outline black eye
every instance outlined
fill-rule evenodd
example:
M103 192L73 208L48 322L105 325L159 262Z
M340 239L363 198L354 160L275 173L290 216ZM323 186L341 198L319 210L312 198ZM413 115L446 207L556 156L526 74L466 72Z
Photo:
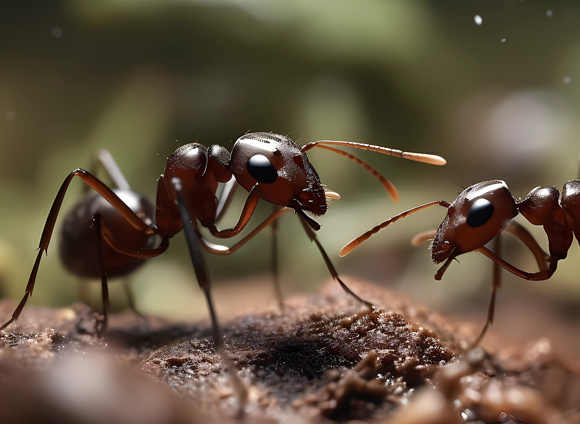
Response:
M266 184L270 184L276 181L278 175L276 170L267 157L260 154L256 154L250 158L247 164L247 168L250 174L253 178L259 182Z
M494 207L492 203L488 200L483 198L479 198L472 205L467 218L467 223L470 227L474 228L479 227L485 224L492 216L494 212Z

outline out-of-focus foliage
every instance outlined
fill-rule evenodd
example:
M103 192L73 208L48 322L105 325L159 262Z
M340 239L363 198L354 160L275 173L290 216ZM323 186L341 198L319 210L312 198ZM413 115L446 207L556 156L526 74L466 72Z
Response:
M154 198L157 176L162 172L165 157L179 145L198 140L206 145L218 143L230 149L237 137L248 131L272 131L290 135L301 144L318 139L345 139L443 155L450 161L444 169L366 153L359 154L398 185L402 200L394 206L375 180L355 165L326 151L312 151L310 156L324 183L344 196L328 212L319 235L341 273L396 287L441 310L477 303L483 307L489 290L490 263L472 254L453 265L441 284L430 281L435 270L425 249L413 249L408 242L414 232L438 226L444 211L432 210L381 233L344 260L335 254L343 244L373 224L412 206L434 199L452 200L461 187L494 177L506 180L516 197L539 185L561 185L578 174L580 89L580 4L575 1L508 0L504 1L398 0L333 0L276 2L269 0L71 0L67 1L3 2L0 6L0 287L6 296L18 297L23 291L46 215L62 179L75 167L89 167L96 148L109 148L135 189ZM179 311L179 316L205 316L205 304L197 291L182 237L178 236L167 254L152 261L131 279L140 306L149 312ZM294 219L287 216L281 228L283 283L286 291L312 290L329 277L324 265ZM573 309L580 300L577 245L550 284L527 283L506 276L506 290L513 297L531 287L534 296L556 299ZM248 274L268 272L270 240L265 233L232 257L207 258L216 283ZM66 274L58 262L56 240L42 264L34 299L39 303L69 303L77 298L75 278ZM534 266L519 245L507 243L506 256L522 266ZM234 222L245 196L240 191L225 223ZM63 208L81 197L80 182L74 182ZM264 204L253 222L271 210ZM120 302L124 294L113 292L113 303Z

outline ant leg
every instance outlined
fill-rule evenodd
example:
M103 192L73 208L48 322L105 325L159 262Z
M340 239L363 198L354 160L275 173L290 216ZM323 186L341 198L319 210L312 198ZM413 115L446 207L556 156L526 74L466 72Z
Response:
M141 259L148 259L156 257L162 254L166 251L169 246L169 238L164 238L158 247L150 249L144 249L139 251L135 251L131 250L119 245L115 240L112 234L105 221L103 219L101 227L102 236L109 246L117 252L125 255Z
M492 292L488 308L487 320L480 334L477 338L472 344L470 349L477 347L483 338L486 333L488 329L493 323L495 307L496 297L497 292L501 286L501 267L495 261L493 264L493 274L492 281L493 285ZM501 255L501 233L496 236L494 243L494 250L497 255Z
M224 350L222 334L213 305L210 290L210 279L206 264L204 260L196 233L183 198L181 180L173 177L172 182L176 195L178 207L182 218L185 235L193 266L200 286L204 292L208 306L212 322L213 331L214 347L226 365L228 374L240 406L240 413L243 413L243 405L247 402L248 396L248 390L235 371L235 366L234 362Z
M208 228L213 236L217 238L229 238L233 237L243 230L251 218L260 199L260 194L261 190L258 184L255 184L250 191L237 224L234 227L229 229L219 230L213 225L209 226Z
M117 189L128 191L132 189L120 168L109 151L105 149L101 149L96 152L93 158L93 162L90 169L95 173L96 173L99 167L102 167ZM85 186L84 192L88 191L89 187Z
M61 205L69 185L74 177L78 177L86 184L96 191L116 209L121 213L128 223L145 234L154 234L154 230L146 224L107 186L98 179L88 172L78 167L70 173L61 186L54 201L45 225L41 239L40 248L46 251L48 246Z
M215 221L216 223L227 210L230 205L238 185L236 180L234 176L225 184L221 193L220 193L218 205L216 211Z
M273 223L281 215L293 209L285 207L275 211L259 225L241 240L231 247L215 244L205 239L197 227L196 221L192 221L194 229L199 241L205 250L212 254L226 256L233 254L265 228Z
M192 222L183 197L182 190L181 180L175 177L171 180L176 194L178 208L182 218L183 228L195 273L200 287L204 293L208 306L212 323L214 343L216 350L221 350L223 342L221 328L218 322L213 303L210 289L211 283L206 263L203 257L197 236L191 222Z
M524 279L534 281L547 280L553 275L557 268L558 259L550 256L547 261L548 267L547 269L532 273L526 272L512 265L485 247L481 247L474 250L483 254L508 271Z
M473 250L479 251L505 269L522 278L536 281L549 279L556 270L558 259L545 253L530 233L520 224L512 220L505 230L515 236L526 245L534 255L540 271L535 273L528 273L510 264L506 261L502 259L499 255L484 247ZM435 280L440 280L455 256L451 256L437 272L435 276Z
M93 228L95 236L97 256L99 271L101 276L102 294L102 316L97 321L95 325L95 330L98 337L102 337L102 336L106 330L108 323L108 312L110 308L110 304L108 286L105 263L103 257L103 249L102 240L101 223L103 219L101 215L98 214L92 217Z
M165 252L169 245L169 238L164 238L158 248L146 249L136 252L121 246L116 242L105 220L101 218L101 231L102 239L106 242L108 246L115 250L116 252L141 259L148 259L159 256ZM138 316L146 322L147 318L139 312L135 306L134 297L127 281L125 280L122 285L126 295L130 309Z
M314 242L319 250L327 266L329 271L332 276L341 286L348 294L369 308L373 308L373 304L370 302L361 298L355 293L340 279L339 275L319 241L314 231L303 218L299 215L301 223L311 242Z
M278 241L278 221L274 220L271 225L272 234L271 257L271 268L273 276L274 286L275 295L281 312L284 313L284 301L279 276L279 268ZM276 213L277 211L282 209L282 207L278 205L273 205L273 213Z
M65 195L70 183L74 177L78 177L86 184L92 188L102 196L116 209L125 217L130 225L146 234L153 234L154 230L146 224L107 186L91 174L81 168L77 168L70 173L65 179L61 186L53 203L43 229L36 259L28 281L24 296L13 313L11 318L0 327L0 331L4 329L13 322L18 319L29 297L32 295L41 259L44 252L47 252L56 221Z
M511 233L524 243L533 254L539 267L540 271L547 271L548 267L548 263L547 262L550 256L541 248L534 237L530 234L528 230L516 221L511 221L504 231Z
M484 247L476 249L491 259L500 266L518 276L525 279L536 281L549 279L556 270L558 259L549 255L542 249L534 238L524 226L512 220L505 230L517 237L533 253L540 271L533 273L529 273L521 270L512 265Z
M32 295L32 291L33 291L37 273L42 255L44 249L39 249L36 260L34 265L26 288L25 293L22 299L13 313L10 319L0 327L0 331L5 329L7 327L13 322L17 320L21 313L28 299Z

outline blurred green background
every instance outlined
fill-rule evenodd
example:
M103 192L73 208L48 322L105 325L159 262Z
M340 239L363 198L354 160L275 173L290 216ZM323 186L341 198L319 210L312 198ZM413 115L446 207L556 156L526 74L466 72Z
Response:
M365 280L406 293L409 297L440 312L483 324L490 290L491 263L478 254L466 255L451 267L442 282L433 281L434 267L425 248L413 248L408 242L416 232L437 227L445 212L432 208L383 231L346 258L337 258L343 244L373 225L405 209L430 200L453 200L462 187L493 178L505 179L517 198L538 185L561 185L578 175L580 91L580 4L576 1L504 0L500 1L340 0L296 1L248 0L73 0L0 3L0 289L4 297L21 298L46 216L62 180L75 167L89 167L96 148L109 148L135 189L153 198L166 158L177 146L194 141L231 147L239 135L249 131L272 131L289 135L301 145L317 139L349 140L442 155L449 161L447 167L435 167L364 152L354 152L386 175L400 189L401 203L394 205L378 183L358 166L329 152L315 150L308 153L323 182L343 196L322 219L319 237L346 281ZM553 280L531 284L504 273L504 289L498 300L496 332L510 324L517 330L508 336L524 341L549 334L580 350L567 336L580 323L580 251L575 243ZM169 252L145 265L131 279L139 310L189 320L207 316L205 303L197 287L182 235L177 235ZM270 240L266 232L232 257L207 257L217 291L216 302L219 313L273 299L268 271ZM281 275L285 295L314 291L329 278L324 262L289 214L281 221ZM68 275L59 264L56 239L42 263L32 304L65 305L79 299L78 278ZM505 256L524 268L535 269L530 256L518 243L506 239ZM75 180L64 203L64 211L82 196L81 183ZM224 225L235 222L245 196L241 189ZM112 302L115 309L124 307L124 293L113 286ZM271 212L268 204L261 206L253 223ZM98 307L98 284L86 285L95 297ZM539 229L536 233L544 244L545 237ZM90 302L91 293L80 296Z

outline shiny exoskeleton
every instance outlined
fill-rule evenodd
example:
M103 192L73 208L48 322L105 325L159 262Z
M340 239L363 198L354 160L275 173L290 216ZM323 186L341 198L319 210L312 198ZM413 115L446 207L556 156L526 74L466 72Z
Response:
M178 233L184 231L199 284L205 294L212 319L214 343L217 349L222 345L221 333L211 300L209 275L201 252L202 247L213 254L230 255L288 210L294 210L301 218L310 239L316 243L331 273L347 292L359 299L341 280L313 232L321 227L309 214L315 217L326 214L328 199L338 195L324 189L305 152L316 146L342 155L361 165L379 179L392 197L396 200L397 192L390 182L367 164L349 153L330 147L337 145L361 149L428 163L443 165L445 160L437 156L407 152L359 143L326 140L309 143L301 148L288 137L271 133L248 133L239 138L234 145L231 153L220 145L205 146L197 143L188 144L180 147L168 157L164 172L158 180L157 198L155 207L144 197L132 191L119 168L108 152L102 150L97 158L117 188L112 189L88 172L79 168L71 172L64 181L51 208L42 234L38 253L23 297L12 316L0 329L4 329L18 318L33 290L42 254L47 251L61 205L71 181L77 176L94 191L78 203L65 218L60 247L60 253L66 268L77 275L85 277L100 277L102 286L103 314L97 322L95 330L100 336L106 328L109 302L107 278L125 275L137 268L146 259L160 255L168 248L170 239ZM260 198L278 206L272 214L234 246L228 247L214 244L206 240L198 230L198 222L217 238L230 238L241 232L248 223ZM227 205L237 183L249 192L237 224L233 228L219 230L215 223ZM226 183L220 197L216 196L219 183Z
M493 319L496 291L500 287L499 266L522 278L529 280L545 280L550 278L556 270L559 261L565 259L575 236L580 244L580 180L570 180L564 185L562 193L555 187L536 187L522 200L514 200L505 182L500 180L492 180L473 185L464 190L451 204L444 201L434 201L408 210L380 224L345 245L339 255L345 256L371 236L392 223L413 213L431 206L439 205L447 208L447 214L436 232L431 231L423 233L414 239L414 244L418 244L432 237L431 256L435 264L445 262L435 275L435 279L439 280L456 257L467 252L478 251L493 260L495 264L492 296L488 310L488 317L485 327L475 343L479 343ZM499 256L499 237L505 230L521 240L533 254L539 267L538 272L526 272L512 265ZM549 253L544 252L530 233L513 219L519 214L523 215L531 224L542 226L548 238ZM495 253L484 246L495 238L496 244Z

